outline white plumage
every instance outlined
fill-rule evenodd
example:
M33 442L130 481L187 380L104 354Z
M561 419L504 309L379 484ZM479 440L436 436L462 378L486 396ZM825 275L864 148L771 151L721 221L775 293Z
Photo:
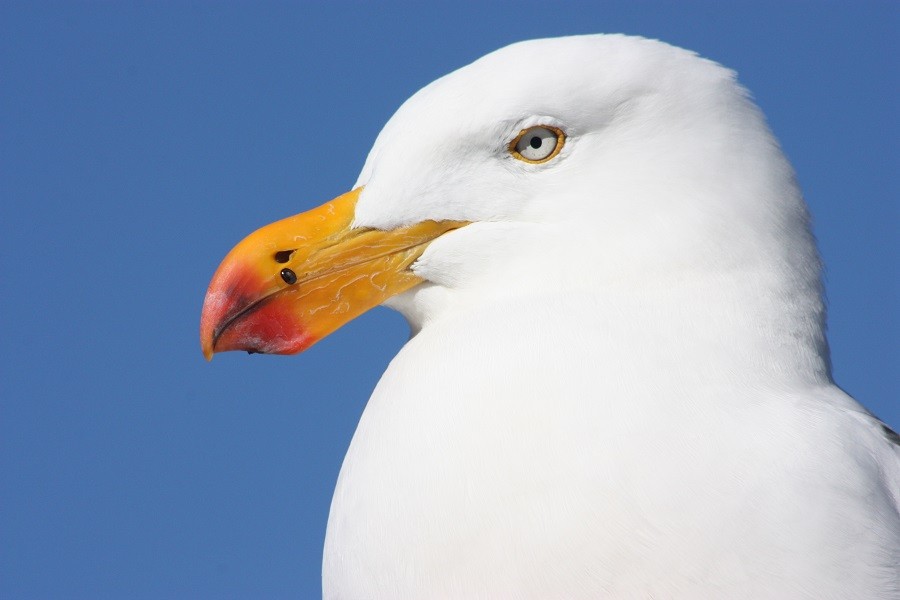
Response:
M895 435L831 381L818 257L794 174L759 112L729 70L693 54L646 38L601 35L526 42L507 47L432 83L407 101L383 129L360 176L356 225L385 229L430 219L474 222L437 239L412 268L428 282L389 301L409 319L415 334L390 364L367 406L343 465L329 519L322 578L326 598L634 598L825 599L900 598L900 452ZM560 155L543 165L518 161L509 154L508 141L533 124L559 127L568 137Z

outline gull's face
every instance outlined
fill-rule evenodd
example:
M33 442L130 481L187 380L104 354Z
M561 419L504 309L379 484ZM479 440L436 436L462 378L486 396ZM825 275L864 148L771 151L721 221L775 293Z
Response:
M469 68L434 83L411 99L384 128L355 189L314 210L274 223L248 236L229 253L214 276L205 300L201 326L201 341L207 358L217 351L236 350L271 353L299 353L362 312L428 279L428 273L415 273L411 267L435 239L475 222L515 222L522 216L528 190L536 194L536 186L558 167L569 153L569 124L550 113L528 112L499 99L472 106L483 70Z

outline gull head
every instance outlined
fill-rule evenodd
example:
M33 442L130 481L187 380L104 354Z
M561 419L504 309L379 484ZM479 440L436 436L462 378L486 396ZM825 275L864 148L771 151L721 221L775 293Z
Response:
M591 35L528 41L507 46L429 84L405 102L381 131L352 191L319 208L263 228L242 241L223 262L210 285L200 329L206 356L221 350L286 353L300 351L374 305L386 303L403 312L415 328L460 304L529 293L598 293L617 287L649 290L694 277L747 280L749 285L771 285L780 294L807 294L817 323L824 313L818 301L820 267L805 206L790 167L759 111L732 71L688 51L653 40L620 35Z

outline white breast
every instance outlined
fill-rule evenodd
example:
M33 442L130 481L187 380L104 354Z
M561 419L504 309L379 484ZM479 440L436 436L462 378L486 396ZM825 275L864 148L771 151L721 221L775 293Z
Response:
M610 304L586 296L530 305L527 301L463 311L424 328L395 358L369 402L344 464L332 507L325 553L324 582L327 598L703 598L815 598L886 597L893 561L900 556L900 529L890 498L871 476L878 466L864 449L848 453L843 441L863 434L860 422L833 418L849 400L826 383L783 378L765 390L747 386L728 363L735 355L679 342L680 326L668 327L649 314L645 330L622 325L631 315L605 313ZM702 373L692 371L701 353L707 360Z

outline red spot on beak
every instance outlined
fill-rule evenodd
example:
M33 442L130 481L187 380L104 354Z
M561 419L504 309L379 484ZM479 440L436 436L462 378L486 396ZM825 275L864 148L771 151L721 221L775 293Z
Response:
M217 352L236 350L243 350L253 353L292 354L306 349L315 341L282 297L275 295L257 302L224 326L215 338L213 350Z
M267 290L268 283L258 276L253 268L240 262L235 262L216 273L209 287L203 306L200 331L203 352L208 361L216 351L244 350L253 353L268 353L289 354L299 352L309 347L315 340L309 333L287 300L291 290L282 288Z

